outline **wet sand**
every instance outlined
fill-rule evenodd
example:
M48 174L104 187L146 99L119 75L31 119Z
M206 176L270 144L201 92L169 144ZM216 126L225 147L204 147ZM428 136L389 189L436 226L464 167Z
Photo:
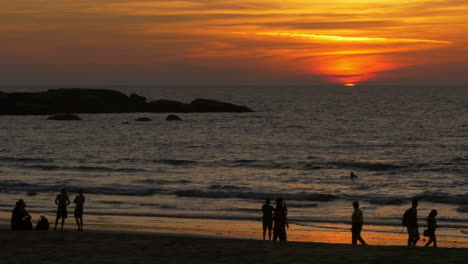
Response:
M458 263L465 263L468 259L468 249L456 248L410 248L399 246L357 246L338 244L291 242L276 242L242 239L216 238L175 234L171 235L141 232L90 230L82 232L67 230L63 232L53 231L44 232L32 231L14 231L0 229L0 255L3 263L156 263L307 263Z

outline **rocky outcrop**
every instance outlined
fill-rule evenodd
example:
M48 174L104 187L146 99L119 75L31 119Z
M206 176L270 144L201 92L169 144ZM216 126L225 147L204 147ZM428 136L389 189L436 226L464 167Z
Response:
M146 106L147 113L148 112L157 112L161 113L168 112L174 112L179 113L188 112L192 112L189 104L183 103L177 101L167 100L156 100L149 102Z
M147 122L151 121L153 120L147 117L141 117L134 120L136 121Z
M182 121L182 120L179 116L175 115L168 115L165 120L168 121Z
M69 121L73 121L82 120L79 116L72 114L59 114L48 117L48 120L52 120Z
M229 103L214 100L204 99L196 99L190 103L190 105L192 112L253 112L252 110L247 107L243 106L240 106Z
M148 103L145 97L134 94L128 96L121 92L112 90L71 88L72 89L50 89L45 92L16 92L10 93L0 92L0 115L50 115L60 113L123 113L142 112L165 113L218 112L253 112L250 108L219 101L206 99L197 99L189 104L170 100L155 100Z

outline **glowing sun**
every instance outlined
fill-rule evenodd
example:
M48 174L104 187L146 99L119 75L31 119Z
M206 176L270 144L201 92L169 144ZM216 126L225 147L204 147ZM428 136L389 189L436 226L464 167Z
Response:
M343 86L348 87L354 87L357 86L353 83L347 83Z

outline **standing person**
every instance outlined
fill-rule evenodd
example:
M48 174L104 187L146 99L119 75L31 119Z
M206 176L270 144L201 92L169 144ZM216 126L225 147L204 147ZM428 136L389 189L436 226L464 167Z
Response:
M433 247L437 247L437 242L436 238L435 231L437 227L436 221L435 217L436 217L438 213L437 210L432 210L429 214L427 218L427 223L428 227L427 231L427 236L429 237L429 241L426 243L425 247L427 247L432 243L433 243ZM426 234L424 234L425 235L426 237Z
M403 216L403 226L407 226L408 238L408 246L416 246L417 241L420 239L418 228L417 211L418 201L413 199L412 203L412 207L410 209L406 210Z
M65 189L62 189L60 194L57 195L55 200L55 204L58 206L56 219L55 224L55 230L57 229L57 225L60 218L61 220L61 231L63 231L64 224L67 217L67 209L66 207L70 204L70 200Z
M358 240L362 245L367 245L367 243L363 240L361 236L361 232L363 224L363 213L359 208L359 202L355 201L353 204L354 211L352 215L352 245L356 245Z
M281 198L277 198L276 201L276 208L275 208L273 220L274 220L273 235L273 241L275 241L279 238L280 241L287 241L286 227L290 228L289 227L287 219L287 209L283 199Z
M16 202L16 205L12 213L11 224L11 229L14 230L32 230L31 216L30 215L25 208L27 206L26 205L23 199L21 199Z
M270 205L270 201L272 201L268 198L266 199L265 200L265 204L261 207L263 214L262 220L263 226L263 240L265 240L266 235L266 231L268 228L268 234L269 240L271 240L271 236L273 223L273 214L274 210L273 206Z
M78 194L75 198L73 202L74 203L76 204L75 208L74 215L78 229L78 231L83 231L83 212L85 200L86 199L84 195L83 196L83 192L80 188L80 190L78 190Z

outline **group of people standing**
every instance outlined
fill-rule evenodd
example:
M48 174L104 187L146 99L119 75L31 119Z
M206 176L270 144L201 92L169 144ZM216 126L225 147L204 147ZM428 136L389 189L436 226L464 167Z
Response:
M11 224L12 230L31 230L33 229L31 220L31 216L25 208L26 204L22 198L16 202L16 205L12 213ZM56 231L59 220L61 220L61 226L60 230L63 231L65 220L68 216L67 207L71 203L68 195L65 189L62 189L60 194L56 195L55 203L57 206L57 210L55 224L55 229ZM73 202L75 205L74 215L78 229L78 231L83 231L83 214L84 204L86 199L81 189L76 193L78 193Z
M269 240L271 240L271 232L273 228L273 241L277 241L278 237L280 241L287 241L286 228L289 227L287 219L287 209L286 204L282 198L276 198L276 208L270 205L270 199L265 199L265 203L262 207L263 217L262 216L263 228L263 240L266 240L266 232L268 229ZM412 207L405 211L403 218L402 225L407 227L408 237L408 246L414 247L420 238L417 214L418 200L412 200ZM364 245L368 245L361 236L361 233L364 221L363 212L359 208L359 201L354 201L352 205L354 209L351 219L352 245L356 245L358 241ZM435 233L437 226L435 217L437 216L437 210L432 210L427 217L427 228L424 232L424 236L428 237L429 239L425 246L426 248L432 243L434 247L437 247L437 241Z
M263 217L262 216L263 230L263 241L266 237L266 231L268 230L269 241L272 239L272 229L273 231L273 241L279 240L282 241L287 241L286 228L289 228L287 217L288 212L286 204L282 198L277 198L275 203L276 207L270 206L271 199L265 199L265 203L262 207Z

